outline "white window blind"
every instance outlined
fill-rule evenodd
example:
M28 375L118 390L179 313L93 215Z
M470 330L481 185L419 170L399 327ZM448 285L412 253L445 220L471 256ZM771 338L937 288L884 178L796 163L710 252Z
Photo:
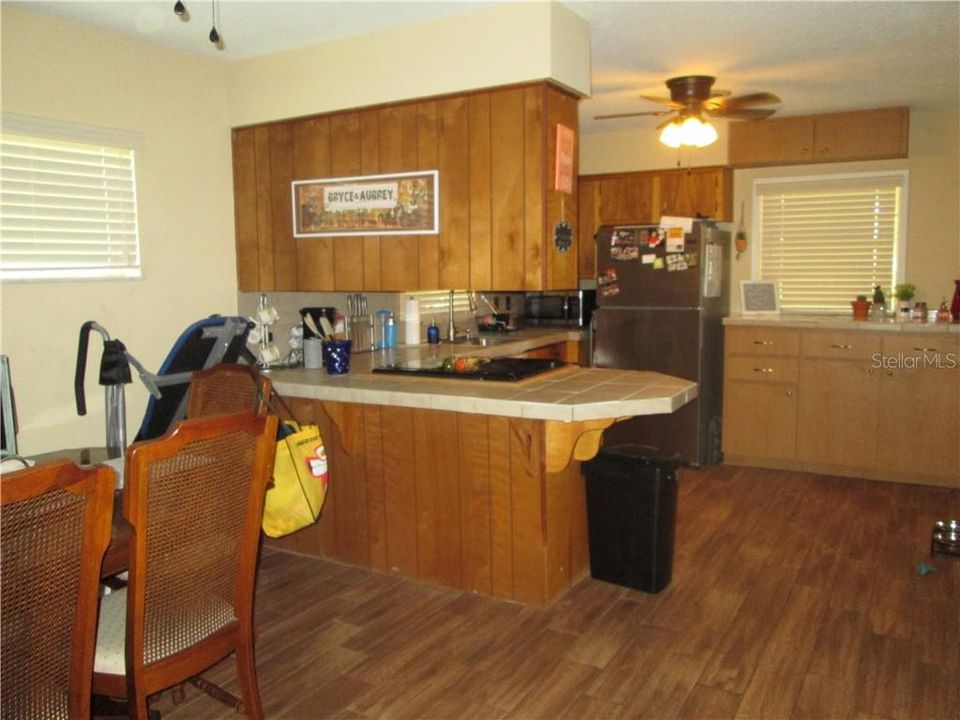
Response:
M34 134L22 123L10 123L4 117L4 127L0 137L0 276L4 279L49 279L137 277L141 274L137 212L135 148L106 143L89 132L79 140L55 137L48 122Z
M414 297L418 299L421 316L440 315L446 315L449 311L449 291L418 291L405 294L409 297ZM471 309L468 292L464 290L457 290L454 297L454 314L469 313Z
M781 308L786 311L805 312L850 312L850 301L862 294L871 299L874 286L880 285L888 298L896 282L904 245L906 172L878 174L756 181L754 186L756 255L755 278L779 282Z

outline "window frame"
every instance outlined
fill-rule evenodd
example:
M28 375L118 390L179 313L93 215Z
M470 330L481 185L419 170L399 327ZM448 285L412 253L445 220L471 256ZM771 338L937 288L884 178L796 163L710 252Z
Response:
M0 265L0 280L4 283L66 282L75 281L138 280L143 277L143 256L140 203L140 162L144 144L142 135L136 132L4 112L0 114L0 127L3 133L59 142L94 145L120 149L131 153L130 164L132 184L136 250L137 263L112 268L104 266L92 268L39 268L27 270L8 270Z
M897 220L897 227L894 244L892 276L894 284L904 282L905 272L909 198L909 169L892 169L843 173L828 173L812 175L762 177L753 179L751 185L751 232L750 253L751 263L750 280L755 281L771 280L760 275L761 267L762 238L761 233L761 193L758 188L776 184L780 185L820 183L826 184L868 179L899 178L900 199ZM797 315L836 315L849 313L849 308L822 309L796 309L783 306L782 297L778 298L781 313ZM871 296L872 288L866 288L863 292ZM892 294L893 287L885 289Z

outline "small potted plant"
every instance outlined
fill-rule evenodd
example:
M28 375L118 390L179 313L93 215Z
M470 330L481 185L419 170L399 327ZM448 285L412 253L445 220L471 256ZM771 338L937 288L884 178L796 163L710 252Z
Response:
M858 295L856 300L852 301L851 304L853 311L853 320L867 320L868 318L870 308L872 303L867 299L866 295Z
M911 318L912 306L912 300L914 299L916 291L916 286L911 283L896 284L893 294L898 301L897 318L909 320Z

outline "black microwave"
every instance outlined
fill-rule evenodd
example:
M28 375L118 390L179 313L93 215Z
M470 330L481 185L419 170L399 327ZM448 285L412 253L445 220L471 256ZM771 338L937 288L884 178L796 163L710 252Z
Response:
M543 326L585 327L589 324L596 303L596 290L581 290L579 291L567 291L528 293L525 297L524 317L526 325Z

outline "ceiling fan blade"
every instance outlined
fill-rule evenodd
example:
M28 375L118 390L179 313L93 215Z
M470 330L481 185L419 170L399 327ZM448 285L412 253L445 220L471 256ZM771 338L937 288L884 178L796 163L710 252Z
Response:
M674 108L679 108L684 107L684 104L675 101L669 98L641 95L642 99L661 104Z
M594 116L594 120L600 120L622 118L645 116L660 116L669 114L673 111L666 110L661 111L656 111L640 112L626 113L610 114Z
M714 111L718 109L729 108L741 108L759 105L779 104L781 101L779 97L771 93L765 92L759 92L745 95L728 97L713 97L703 102L703 108L709 111Z
M659 131L671 123L677 120L677 116L672 116L657 125L655 129Z
M739 120L761 120L770 117L777 111L772 109L722 108L721 109L709 110L706 112L711 116L720 117L728 119Z

